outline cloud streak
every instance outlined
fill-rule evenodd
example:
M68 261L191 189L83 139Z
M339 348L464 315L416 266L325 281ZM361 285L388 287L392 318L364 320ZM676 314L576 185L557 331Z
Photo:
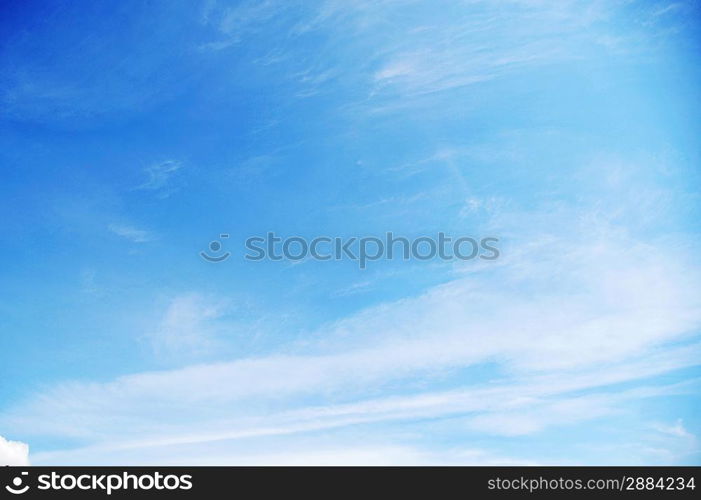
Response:
M109 224L108 229L114 234L135 243L144 243L152 241L156 238L148 231L134 227L134 226L122 224Z
M167 197L176 189L172 184L173 180L182 167L180 162L173 160L168 160L162 162L153 164L147 167L144 171L147 177L145 182L136 187L137 190L157 191L161 197Z
M600 239L587 232L587 218L583 218L576 241L564 236L516 251L499 267L435 287L419 296L373 307L326 326L307 336L304 344L293 343L266 356L190 366L183 369L128 375L107 383L64 383L0 415L0 424L17 431L84 438L110 450L115 428L128 429L119 447L139 448L304 432L380 421L470 415L466 426L483 432L529 434L554 424L565 424L606 415L625 401L675 392L673 386L610 391L607 386L635 381L697 365L700 346L692 340L701 322L699 278L691 270L683 247L659 247L612 232ZM398 384L415 393L415 381L448 378L458 369L487 364L496 368L498 383L475 379L475 385L449 391L365 401L364 395ZM199 318L215 316L215 309L189 299L175 300L164 318L167 333L176 331L175 340L200 330ZM338 401L333 405L300 405L299 401ZM569 395L576 391L596 391L588 396ZM210 434L192 433L197 428L213 429ZM78 429L73 424L76 417L84 424Z

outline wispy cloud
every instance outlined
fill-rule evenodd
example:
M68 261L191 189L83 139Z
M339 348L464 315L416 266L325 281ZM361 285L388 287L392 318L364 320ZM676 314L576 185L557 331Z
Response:
M214 183L257 188L255 194L216 188L188 198L211 217L235 213L243 216L241 230L261 223L291 225L303 231L391 222L413 228L450 224L464 232L477 225L500 237L501 259L491 264L412 268L412 289L384 288L379 272L369 278L329 271L313 278L334 280L332 291L299 298L311 312L301 325L287 323L276 302L301 290L289 265L282 277L242 272L227 282L193 255L177 275L153 272L149 267L180 270L186 258L161 255L164 265L135 267L128 277L154 286L142 292L168 299L140 316L134 307L104 313L135 316L115 352L147 343L146 356L129 373L54 382L0 408L0 428L24 440L38 439L34 463L413 463L531 463L562 459L536 450L512 454L497 441L547 437L547 431L621 418L638 426L618 444L671 461L697 448L696 428L672 415L634 420L634 407L673 396L698 394L701 320L701 279L697 234L676 230L673 212L685 193L666 187L675 182L667 166L640 164L624 143L638 144L667 125L615 135L652 108L644 95L659 96L663 77L640 96L626 89L638 70L626 64L620 81L608 78L622 54L642 50L634 28L616 29L612 18L626 2L515 0L424 3L412 0L328 0L316 2L210 2L193 17L198 28L147 44L141 59L115 54L76 79L72 72L85 58L29 71L17 67L0 96L11 116L87 115L135 109L144 114L144 123L159 123L163 115L146 115L141 102L183 94L167 111L184 118L177 127L153 138L160 148L175 137L192 137L191 157L237 168L215 170ZM134 244L154 241L160 214L149 214L155 232L123 222L118 196L99 213L78 191L65 194L70 217L61 227L88 235L107 231ZM165 198L181 188L189 169L170 158L147 166L131 185L135 211L152 197ZM213 294L217 290L256 289L270 304L266 318L277 315L279 337L243 350L238 342L266 336L254 320L242 328L245 312ZM212 110L212 122L190 135L192 105ZM197 74L196 85L188 86L169 63L184 52L197 69L182 65L182 74ZM448 447L420 442L440 426L454 428ZM0 439L0 455L25 461L26 446ZM602 111L619 98L627 104L616 109L615 126L599 129ZM567 83L591 65L590 86L558 89L559 76ZM202 219L183 216L183 238L201 234ZM82 274L83 291L97 293L96 273L88 269ZM660 24L682 10L656 7ZM621 160L592 152L621 147ZM95 254L87 244L76 270ZM636 76L647 80L655 66L646 66ZM260 116L260 127L248 130L249 117ZM152 33L169 33L172 17ZM118 62L125 76L103 69ZM167 75L160 85L150 85L155 73ZM581 461L609 456L603 448ZM127 129L105 120L104 131ZM218 130L219 125L235 132L236 140ZM270 446L273 437L289 452ZM184 47L170 49L176 38ZM561 140L569 130L576 138Z
M209 298L196 293L178 295L170 301L156 329L148 337L157 355L182 359L183 355L190 358L210 352L216 344L216 329L214 323L225 311L225 302L220 299Z
M335 291L333 295L339 297L343 297L363 293L371 289L373 281L369 280L365 280L363 281L357 282L345 287Z
M696 436L690 432L685 428L682 420L678 419L675 424L671 425L665 424L660 423L652 425L653 429L661 433L685 439L691 442L696 441Z
M293 345L265 356L122 377L106 384L66 383L0 416L0 423L15 429L61 435L78 435L106 446L126 447L109 443L115 427L131 430L129 439L133 448L304 432L373 421L473 414L468 427L496 432L509 427L520 433L534 433L550 425L567 424L608 414L622 402L677 391L673 386L569 397L571 391L594 390L618 383L629 382L695 365L699 358L699 344L675 345L701 324L699 281L683 264L688 258L681 248L657 248L620 236L595 239L585 232L577 240L549 240L494 271L438 286L420 296L374 307L323 328L314 336L318 342ZM413 379L489 362L495 363L507 376L498 384L484 382L453 391L364 400L363 395L403 380L411 388ZM202 322L217 316L218 312L192 297L174 301L164 317L162 340L180 346L199 344ZM336 405L299 407L297 401L330 397L348 402ZM79 430L72 423L79 413L83 424ZM507 290L521 290L525 286L531 291L527 296ZM209 434L194 431L201 428L211 429ZM254 408L267 407L263 415Z
M147 177L146 181L138 186L136 189L145 190L158 191L160 196L165 197L169 196L175 189L171 184L175 175L181 170L182 164L178 161L168 160L162 162L153 164L147 167L144 171Z
M612 415L632 402L691 390L693 376L678 384L656 385L649 382L650 377L698 365L700 349L695 334L701 324L701 276L693 261L693 246L679 236L641 240L621 225L641 211L660 211L657 203L641 205L638 200L616 195L637 186L642 193L647 185L620 168L614 180L606 177L592 181L611 195L606 207L597 196L589 206L535 207L530 213L501 211L491 224L512 241L498 266L488 267L431 288L418 295L370 307L306 333L301 342L288 342L259 355L212 363L193 364L180 369L131 374L104 383L74 382L60 384L0 413L0 426L25 435L40 434L81 438L89 447L44 455L44 460L68 461L104 450L123 450L121 456L136 464L147 448L164 461L168 457L155 451L166 445L193 446L203 443L299 434L354 425L427 418L463 418L465 429L498 435L531 435L552 426L568 425ZM222 318L225 307L199 293L176 296L168 305L151 339L164 352L187 352L211 344L219 328L232 329L231 319ZM495 376L476 378L470 383L457 376L450 390L420 390L426 384L478 366L490 366ZM399 395L390 388L402 387Z
M144 243L152 241L156 238L151 232L125 224L110 224L108 227L109 231L118 236L135 243Z

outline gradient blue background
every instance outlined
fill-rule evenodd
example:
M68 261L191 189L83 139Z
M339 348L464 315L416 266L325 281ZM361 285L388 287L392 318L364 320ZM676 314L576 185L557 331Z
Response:
M699 327L701 323L699 212L701 111L699 5L697 1L343 1L265 2L2 2L0 38L0 437L29 444L32 464L251 463L474 463L699 464ZM501 256L497 262L377 261L360 271L356 262L246 262L243 240L270 231L283 236L380 236L389 231L412 238L439 233L499 237ZM218 265L206 262L197 255L223 232L230 258Z

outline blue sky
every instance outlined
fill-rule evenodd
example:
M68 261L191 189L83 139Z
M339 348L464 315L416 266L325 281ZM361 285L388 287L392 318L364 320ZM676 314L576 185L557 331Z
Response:
M17 2L3 7L0 52L0 257L0 460L14 463L67 464L700 464L700 377L701 275L698 261L701 111L699 5L696 1L546 0L211 2ZM375 261L362 271L354 261L249 262L243 258L245 238L272 231L283 236L378 236L390 231L412 238L439 233L498 237L501 256L495 261ZM198 257L223 232L230 258L215 265Z

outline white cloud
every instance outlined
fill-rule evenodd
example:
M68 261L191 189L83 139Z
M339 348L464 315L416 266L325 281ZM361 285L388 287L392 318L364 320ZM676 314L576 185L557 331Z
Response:
M684 425L682 419L678 419L674 425L662 424L663 423L653 424L652 428L658 432L672 436L685 439L691 442L696 441L696 436L687 430Z
M186 355L190 357L210 352L216 344L216 329L214 321L222 315L226 309L225 301L195 293L189 293L174 297L169 303L155 331L150 334L149 338L157 354L165 356L181 356Z
M200 457L197 465L208 466L236 465L249 466L306 466L311 465L326 466L437 465L535 465L531 460L499 455L483 449L458 447L439 453L425 447L393 444L375 436L364 435L361 439L348 439L340 436L332 444L325 440L319 440L299 438L285 439L284 444L275 446L248 445L228 442L218 443L214 446L209 442L204 450L201 445L170 446L172 452L165 458L159 450L143 449L139 451L138 463L145 465L192 465L192 456ZM39 463L96 464L126 463L134 461L133 450L101 450L83 449L67 454L59 452L38 454Z
M178 369L135 373L100 382L82 381L59 383L0 413L0 427L41 435L82 438L85 448L40 454L43 463L101 455L103 460L149 460L179 460L168 447L289 435L362 424L411 419L460 417L467 428L495 435L530 435L549 427L608 416L626 402L685 390L676 385L639 387L643 379L698 364L700 349L693 336L701 324L701 282L694 254L681 240L630 236L625 226L612 223L626 210L604 206L608 200L625 201L627 210L655 216L659 203L615 169L598 165L593 173L610 172L611 189L597 189L594 209L569 209L551 213L552 206L514 215L482 198L471 196L458 164L463 150L442 148L432 158L412 164L410 170L439 161L449 164L466 199L463 215L485 210L509 242L500 261L411 297L375 306L327 325L295 342L249 356L215 363L194 364ZM550 2L525 0L512 2L514 23L502 24L489 6L480 14L445 15L449 26L423 26L408 33L386 32L396 25L382 22L394 16L385 9L405 8L408 2L325 2L316 19L296 28L298 32L350 20L343 37L370 33L365 28L380 20L382 37L369 40L377 53L362 53L362 62L343 74L317 61L303 62L310 69L288 73L309 91L352 73L369 87L370 99L416 96L448 90L509 74L524 67L584 56L572 48L593 47L589 39L602 39L595 29L583 36L578 28L596 23L599 8L582 9L582 1ZM222 321L223 306L195 293L174 298L149 337L158 353L180 356L215 349L219 328L233 326ZM215 19L223 39L205 46L218 50L232 45L276 16L277 5L267 1L219 11L212 3L203 15L208 23ZM410 447L374 443L345 449L334 446L307 448L299 456L310 462L368 461L374 455L378 462L426 462L425 454ZM171 160L148 166L142 189L168 196L183 165ZM109 230L136 243L153 239L149 232L127 225L111 225ZM290 462L293 456L273 453L246 455L252 463ZM456 375L459 371L487 365L494 370L494 377ZM689 432L681 424L658 429L661 433L685 439ZM450 390L427 390L433 380L450 381ZM187 460L203 462L211 453L201 450ZM636 385L638 389L621 391L611 385L624 382ZM487 462L485 454L451 455ZM273 49L268 62L287 56ZM352 293L367 286L362 282L341 293ZM236 461L230 453L212 461ZM454 106L434 106L454 114ZM397 198L386 198L380 204L397 203ZM265 162L252 166L264 170Z
M582 209L524 214L500 214L495 223L517 243L503 249L501 261L415 296L373 307L304 335L304 342L286 344L262 355L223 362L191 365L181 369L131 374L103 383L73 382L60 384L0 414L0 426L25 433L79 437L91 444L80 450L63 450L43 457L44 462L67 461L86 454L109 456L109 450L122 450L131 462L147 449L296 434L375 422L463 416L467 428L498 434L532 434L554 425L566 425L607 415L626 402L682 390L677 386L652 387L616 392L610 386L623 382L639 384L643 379L698 364L700 348L693 335L701 323L701 283L693 249L678 239L638 240L613 224L626 213L621 207L614 207L612 218L593 217ZM218 330L230 324L222 321L223 306L195 293L176 297L168 306L152 339L165 352L186 352L209 345ZM437 378L446 379L459 369L486 364L496 367L498 375L491 380L480 378L470 382L458 377L453 390L424 392L417 389ZM391 388L399 383L404 389L398 397Z
M135 243L144 243L154 240L154 236L148 231L134 227L134 226L123 224L111 224L107 227L111 232L121 237L129 240Z
M316 432L385 422L445 418L467 415L464 426L479 432L482 437L486 434L511 436L535 433L552 426L566 426L619 412L626 402L665 395L693 393L698 390L698 383L642 387L622 392L608 392L603 386L663 372L675 365L661 365L653 371L607 375L592 372L583 377L565 374L553 377L543 377L531 382L488 387L468 387L453 391L428 393L402 397L388 397L347 404L301 408L297 410L235 416L236 411L227 410L232 416L207 421L205 431L184 420L192 417L185 405L180 407L184 422L176 426L166 422L150 427L147 435L130 433L131 440L104 441L94 446L36 454L35 462L47 464L80 461L82 457L96 458L102 463L115 463L119 460L134 463L162 462L167 464L192 463L195 456L197 463L239 463L242 458L236 450L247 443L266 443L272 436L279 442L294 436L309 436ZM585 396L569 396L565 394L592 387L592 383L601 387L600 392ZM433 454L436 463L450 463L450 455L444 450ZM187 458L173 457L172 450L178 448L189 450L180 456ZM217 457L216 449L224 449L228 457L228 462L224 455ZM655 364L655 359L646 359L641 362L648 366ZM505 456L490 463L509 463ZM126 421L121 425L139 425L139 420L131 422ZM698 358L698 346L689 355ZM520 463L539 459L523 457ZM368 442L373 434L364 429ZM669 443L656 443L660 449ZM695 363L689 358L686 363Z
M200 45L200 49L217 51L231 47L237 44L243 39L257 33L265 23L273 18L288 6L287 5L267 0L252 2L242 2L232 8L224 4L220 7L214 4L207 5L203 16L204 23L216 25L219 39Z
M473 1L469 8L448 4L444 6L447 15L437 18L421 14L421 4L387 2L348 10L354 12L350 17L360 26L378 28L371 19L390 18L394 9L402 9L416 17L416 22L429 22L416 30L416 23L407 23L394 27L394 36L379 38L375 61L381 62L372 75L376 87L375 94L389 90L398 92L405 103L407 97L444 91L482 82L520 71L525 68L586 58L591 51L592 42L602 30L596 25L613 7L602 2L582 2L576 1L550 2L516 1L508 2L510 16L504 16L493 2Z
M672 346L699 325L698 280L679 248L660 249L628 240L590 240L588 233L575 242L557 241L531 249L528 254L506 260L501 268L436 287L421 296L375 307L321 329L312 340L261 357L190 366L183 369L130 375L102 384L71 383L61 385L0 416L0 423L28 431L40 429L43 433L80 436L108 446L138 447L286 434L374 421L473 414L472 427L498 431L499 427L519 424L519 434L536 432L550 425L597 417L608 412L605 396L592 396L584 402L602 401L587 414L567 392L604 388L613 383L628 382L698 364L699 344ZM498 384L477 380L474 386L447 392L364 400L368 393L380 391L390 382L420 377L425 382L447 371L490 361L498 363L505 374ZM217 309L195 296L174 300L164 317L164 342L182 346L197 345L200 322L217 317ZM339 401L331 406L299 406L300 397ZM110 443L115 428L129 430L120 443ZM634 392L614 399L620 402L647 395ZM547 419L540 408L553 409ZM77 417L83 425L74 426Z
M2 435L0 437L0 466L22 466L29 465L29 446L22 442L6 440Z
M146 190L159 191L161 196L166 197L173 191L171 184L173 176L182 168L182 164L178 161L168 160L159 163L153 164L146 168L145 172L147 176L147 180L135 189Z

